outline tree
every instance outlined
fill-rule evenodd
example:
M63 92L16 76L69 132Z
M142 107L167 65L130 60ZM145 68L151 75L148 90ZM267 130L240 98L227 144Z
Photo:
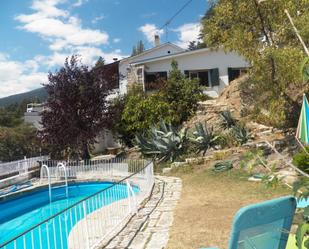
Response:
M76 55L66 59L63 67L54 73L49 73L49 83L44 86L49 95L46 104L46 109L42 114L42 121L43 127L42 136L44 142L51 145L51 147L56 149L56 152L69 150L73 154L80 156L85 159L90 158L89 147L94 144L96 136L106 128L110 120L108 111L108 102L106 98L110 93L111 88L109 84L105 79L107 74L110 74L105 70L91 69L86 66L81 64Z
M134 56L139 54L145 51L145 47L143 42L141 39L140 42L139 40L135 46L133 46L131 57L132 56Z
M203 21L203 34L205 43L209 46L213 46L218 47L223 46L225 50L235 51L246 58L253 65L249 72L250 77L247 83L247 89L252 89L254 104L269 113L268 118L271 118L280 113L280 117L276 123L280 126L294 126L297 122L297 115L298 103L293 95L302 96L301 92L307 88L303 84L302 78L299 72L299 67L305 56L301 46L293 32L289 21L284 12L286 8L294 16L296 25L300 28L300 32L308 45L309 39L309 33L306 27L309 19L308 6L308 1L304 0L297 1L291 0L283 1L269 0L265 1L251 0L238 0L234 1L224 0L219 0L213 7L212 11ZM292 89L298 89L298 92L292 91Z
M99 57L94 67L95 68L103 67L105 65L105 61L103 57L99 56Z
M196 50L197 48L196 41L190 41L188 47L189 50Z
M188 47L188 49L192 51L193 50L199 49L206 48L206 44L205 43L200 41L201 40L196 40L198 41L190 41Z
M38 138L36 129L31 126L27 124L23 123L15 127L0 127L0 161L12 161L22 159L25 157L23 156L31 157L40 155L41 149L41 145L39 137Z
M160 91L164 98L165 102L169 103L170 106L171 120L170 120L173 125L178 126L189 119L196 111L198 106L198 102L201 98L202 94L198 79L190 79L183 74L181 72L178 68L178 63L174 59L171 64L172 68L173 69L169 72L169 76L166 83Z

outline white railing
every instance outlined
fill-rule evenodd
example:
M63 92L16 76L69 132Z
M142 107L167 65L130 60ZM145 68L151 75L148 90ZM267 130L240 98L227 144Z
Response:
M128 176L132 173L134 173L141 169L145 166L145 160L129 160L121 158L113 158L111 159L92 160L84 161L53 161L49 160L45 162L43 160L43 164L45 164L49 167L49 171L52 178L57 177L57 167L58 163L62 163L66 168L67 177L73 179L77 178L81 178L88 179L97 178L98 174L102 177L103 176L110 177L114 176L119 177L124 177ZM63 178L65 173L62 171L59 176ZM40 178L45 178L48 176L44 173Z
M84 249L95 248L108 240L124 226L130 217L136 213L138 207L151 193L154 182L153 163L144 161L143 166L139 160L138 162L123 160L120 162L112 162L107 171L117 177L118 172L122 173L117 164L121 162L121 165L127 164L127 176L121 179L110 186L95 194L82 200L47 219L0 246L0 249L56 249ZM105 167L97 165L94 169L98 169L104 173ZM88 170L88 165L82 165L83 170ZM73 170L71 172L79 172Z
M4 163L0 163L0 176L12 174L20 174L27 173L30 168L37 166L39 166L39 161L43 161L48 160L48 156L38 156L40 157L25 158L25 159L9 162Z

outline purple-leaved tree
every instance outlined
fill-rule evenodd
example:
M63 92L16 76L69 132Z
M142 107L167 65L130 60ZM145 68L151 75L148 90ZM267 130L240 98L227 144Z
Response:
M43 129L41 133L44 142L50 146L57 156L61 152L70 152L71 156L81 157L89 160L90 156L89 148L96 142L96 138L105 128L109 127L109 122L111 121L110 114L108 110L108 102L107 97L115 86L115 82L117 82L117 74L113 67L96 67L92 69L84 65L80 62L79 57L74 55L66 59L63 67L54 73L49 73L49 83L44 85L48 93L48 97L42 117L42 121Z

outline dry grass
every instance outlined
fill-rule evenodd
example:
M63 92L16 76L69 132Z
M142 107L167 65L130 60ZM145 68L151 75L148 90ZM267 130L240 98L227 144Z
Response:
M183 179L182 195L174 214L174 222L170 233L170 237L167 249L197 249L203 246L208 247L214 246L222 249L227 248L232 219L237 210L242 206L258 202L280 196L291 194L291 191L283 187L278 187L275 189L267 189L262 183L253 183L247 181L247 175L239 170L233 170L229 172L219 173L215 173L208 169L203 169L195 170L189 166L173 174Z

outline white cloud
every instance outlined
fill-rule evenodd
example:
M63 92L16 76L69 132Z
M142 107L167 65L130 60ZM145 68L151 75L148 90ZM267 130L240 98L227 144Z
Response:
M85 3L89 1L87 0L78 0L71 6L75 7L79 7Z
M63 2L63 0L41 0L43 1L34 0L31 7L36 12L32 14L28 15L23 14L16 17L16 20L20 21L22 24L19 28L39 35L51 43L49 49L57 51L70 48L72 46L83 46L87 45L96 46L108 44L109 35L104 31L96 30L82 27L81 20L76 17L70 15L67 11L57 8L57 5Z
M154 37L157 33L157 35L161 35L165 32L164 31L163 29L159 29L155 24L146 24L142 26L137 29L142 32L145 36L148 42L150 43L154 43Z
M95 24L100 21L107 18L107 16L103 14L98 16L97 16L93 18L91 22L94 24Z
M187 23L175 29L172 30L177 33L178 33L178 41L175 43L179 46L183 48L187 48L190 41L195 41L199 40L198 37L200 33L201 29L201 27L200 23Z
M118 43L122 40L119 38L114 38L113 41L113 43Z
M38 72L38 63L34 60L29 60L25 62L21 62L10 60L8 56L4 56L0 54L0 97L2 97L10 95L24 92L40 87L42 83L47 82L47 74L42 72Z

